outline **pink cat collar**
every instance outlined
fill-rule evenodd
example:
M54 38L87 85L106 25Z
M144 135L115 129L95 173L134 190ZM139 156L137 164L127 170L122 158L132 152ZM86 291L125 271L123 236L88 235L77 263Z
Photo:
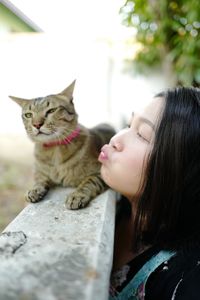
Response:
M68 135L65 139L61 140L53 141L46 143L43 144L44 147L49 147L62 145L66 145L70 144L73 139L77 137L80 133L80 128L78 127Z

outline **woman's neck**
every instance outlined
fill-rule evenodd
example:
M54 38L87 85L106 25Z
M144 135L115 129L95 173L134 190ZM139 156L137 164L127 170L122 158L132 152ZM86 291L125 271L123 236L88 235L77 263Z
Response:
M123 218L120 222L116 228L115 233L114 255L113 260L113 271L117 270L118 269L131 260L137 255L133 252L132 247L132 241L134 233L133 225L133 221L131 217L129 219L127 218Z
M130 261L135 257L150 247L140 248L137 252L133 251L133 238L135 233L134 224L134 220L135 216L136 206L134 205L135 201L131 201L132 207L132 213L130 217L124 216L116 227L115 232L114 256L113 259L113 271L117 270Z

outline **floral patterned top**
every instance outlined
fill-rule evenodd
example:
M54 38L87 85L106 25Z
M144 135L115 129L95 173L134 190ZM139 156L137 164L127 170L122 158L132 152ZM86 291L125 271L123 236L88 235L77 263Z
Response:
M122 286L126 281L127 283L128 275L131 271L132 263L123 266L121 269L113 273L111 277L110 294L110 300L123 300L127 299L134 300L145 300L145 286L149 276L160 264L164 262L166 263L168 259L175 255L175 252L167 251L160 251L155 254L148 260L146 262L138 271L123 289L119 292L117 288Z
M111 279L109 295L109 300L200 300L200 252L198 249L188 253L182 252L159 251L157 247L152 247L139 255L119 270L115 272L111 275Z

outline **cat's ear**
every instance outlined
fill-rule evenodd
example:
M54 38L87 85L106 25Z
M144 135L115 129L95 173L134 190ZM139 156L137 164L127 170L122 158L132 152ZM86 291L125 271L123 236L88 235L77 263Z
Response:
M76 80L74 80L67 88L63 90L60 94L64 95L71 99L73 95L74 88Z
M28 99L19 98L14 96L9 96L9 98L16 102L18 104L22 107L27 103Z

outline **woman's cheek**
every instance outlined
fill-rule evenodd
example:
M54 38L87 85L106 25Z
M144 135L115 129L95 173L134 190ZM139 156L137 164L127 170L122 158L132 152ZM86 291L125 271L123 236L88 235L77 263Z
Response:
M138 191L141 180L144 159L146 151L144 147L127 147L128 151L113 154L112 158L106 163L101 166L101 175L103 179L107 184L109 186L114 189L123 194L125 193L134 194Z
M124 174L124 178L126 178L128 183L135 185L133 186L138 186L142 178L143 168L145 168L145 164L146 158L145 160L146 154L146 149L140 149L140 151L135 152L135 153L134 157L132 153L129 153L129 157L127 154L128 160L127 158L125 165L124 163L124 168L123 172Z

